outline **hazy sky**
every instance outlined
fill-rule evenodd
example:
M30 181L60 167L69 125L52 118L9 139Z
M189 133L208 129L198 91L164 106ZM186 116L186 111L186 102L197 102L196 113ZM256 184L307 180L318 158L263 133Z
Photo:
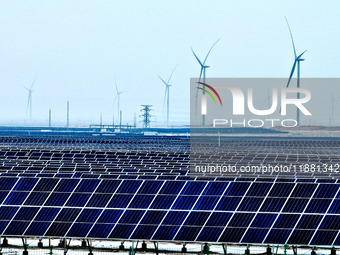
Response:
M166 80L174 67L179 64L171 82L173 86L170 90L171 123L177 124L189 122L189 78L199 76L200 68L189 49L193 47L199 57L203 58L213 42L221 38L206 63L212 67L206 71L208 77L288 77L294 59L289 33L284 17L289 19L298 52L306 50L305 59L301 66L301 77L339 77L340 63L340 35L338 31L340 22L340 2L335 0L331 1L239 1L187 1L150 1L84 1L30 1L2 0L0 4L0 125L11 124L29 124L29 116L26 111L28 93L22 86L30 86L35 76L37 76L33 89L33 124L48 124L48 109L52 108L53 124L64 125L66 121L66 101L70 100L71 110L71 123L75 125L87 125L91 123L98 123L102 111L104 124L112 124L113 104L115 93L114 83L116 78L119 89L128 91L120 97L124 122L133 123L134 114L140 115L140 104L152 104L158 124L164 123L165 117L163 110L164 84L159 80L158 74ZM333 91L334 96L340 96L340 92ZM330 97L331 92L324 90ZM340 110L335 116L340 116Z

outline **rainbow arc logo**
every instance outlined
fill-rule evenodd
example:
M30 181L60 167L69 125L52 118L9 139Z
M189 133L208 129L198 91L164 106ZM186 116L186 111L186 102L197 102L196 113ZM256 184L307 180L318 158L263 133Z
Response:
M211 86L205 83L199 82L197 83L200 84L210 89L217 97L222 107L222 102L220 97L216 90ZM205 92L210 95L210 96L213 100L215 104L216 106L217 104L217 103L212 93L209 91L203 88L199 87L196 87L199 89Z

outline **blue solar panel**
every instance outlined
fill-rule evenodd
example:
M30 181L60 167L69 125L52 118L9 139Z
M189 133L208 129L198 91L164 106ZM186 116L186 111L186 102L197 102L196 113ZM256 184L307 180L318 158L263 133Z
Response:
M239 206L237 210L240 211L252 211L257 212L260 207L263 201L263 198L261 198L247 197L243 199Z
M139 225L133 233L131 237L131 239L140 239L144 240L146 239L150 239L157 228L157 226L147 225Z
M56 188L54 191L57 192L72 192L79 182L81 180L73 179L61 179Z
M226 228L222 234L219 240L219 242L234 242L238 243L240 242L243 235L246 230L246 228L233 228L229 227L231 228Z
M82 209L70 208L63 208L59 213L55 220L55 221L66 222L73 222L77 217L81 210Z
M98 224L93 225L93 227L91 231L89 232L88 237L105 238L107 238L110 233L112 230L114 226L114 224L102 224L96 223Z
M232 213L220 212L212 212L212 213L209 219L206 224L206 226L224 226L222 227L226 226L229 220L232 215Z
M22 204L26 198L26 196L30 193L28 192L11 192L3 203L5 205L22 205Z
M273 227L276 228L293 228L297 222L299 220L300 216L299 214L280 214L275 223Z
M305 211L307 213L325 213L327 210L332 201L331 199L311 199L310 202L307 207Z
M274 244L285 244L292 230L278 229L272 229L267 236L267 237L264 241L265 243Z
M111 194L115 192L121 181L113 180L102 180L102 181L98 187L96 191L96 192L101 193L111 193Z
M135 224L139 222L139 221L142 217L145 211L143 210L126 210L121 218L120 217L119 223L131 224Z
M141 222L141 224L157 224L161 223L161 222L164 217L166 213L165 211L147 211L143 218Z
M3 232L3 235L22 235L22 234L28 226L29 224L29 222L19 221L13 221L8 225L7 229Z
M260 209L261 212L280 212L284 205L286 201L286 198L266 198Z
M33 187L34 187L38 180L39 179L33 179L35 178L30 179L26 178L21 178L17 183L13 189L13 190L20 191L31 191Z
M93 225L94 224L74 223L68 232L66 236L75 237L82 237L86 236L88 232L89 232Z
M192 226L203 226L207 220L210 214L210 212L198 212L192 211L188 216L183 224L185 225Z
M87 179L82 179L80 183L77 187L75 191L76 192L93 192L96 188L100 181L101 180Z
M39 209L38 207L21 207L14 218L14 220L32 220L34 216L35 216Z
M20 207L5 206L1 206L0 209L1 220L8 220L12 219L12 218L16 212L19 208Z
M224 195L229 196L243 196L246 192L248 188L250 185L250 183L242 182L231 182L229 186Z
M36 236L43 236L46 231L50 225L52 223L50 222L32 222L32 223L27 230L26 229L25 235Z
M48 199L45 204L47 206L63 206L67 200L71 193L59 193L53 192Z
M172 209L178 209L187 210L191 210L191 209L195 203L198 197L199 196L178 196L175 202L172 207Z
M215 195L217 196L222 195L225 190L229 184L228 182L209 182L203 193L203 195Z
M291 197L302 198L302 197L309 198L310 198L316 189L317 188L317 184L311 184L303 183L305 184L298 183L293 191L291 195Z
M195 240L196 236L197 236L201 229L200 227L187 227L183 226L178 233L175 238L178 240L189 241L191 240Z
M272 185L272 183L258 183L254 182L251 186L248 192L247 191L247 196L257 196L255 197L262 196L266 196L270 189Z
M46 233L47 236L65 236L69 228L71 227L72 223L63 223L55 222L51 224L47 232Z
M11 190L16 182L17 182L17 179L15 178L0 178L0 190Z
M302 213L306 207L306 206L308 203L309 199L303 199L293 198L289 198L286 203L283 209L283 212L287 212Z
M313 197L316 198L333 198L337 192L340 186L336 184L320 184Z
M308 243L312 236L313 236L314 232L314 230L294 230L291 235L288 241L288 243L293 244L304 244Z
M340 211L340 201L339 199L335 199L332 203L329 209L329 213L333 213L338 214Z
M222 197L216 208L216 210L223 211L235 211L238 205L242 198L243 197Z
M315 235L310 244L313 245L332 245L335 238L338 233L338 231L329 231L320 230L316 231Z
M295 185L296 184L290 183L276 183L271 190L269 194L270 197L288 197Z
M250 227L255 228L270 228L277 217L277 215L275 214L264 213L260 213L256 215Z
M53 221L56 216L61 209L59 208L52 208L44 207L46 208L41 208L41 209L37 215L35 219L37 221Z
M256 243L262 243L268 232L268 229L254 228L249 228L246 233L242 240L242 242L246 242L251 243L251 242Z
M49 193L43 192L31 192L31 193L28 197L24 204L25 205L32 205L39 206L43 205L49 195Z
M302 215L301 218L298 223L296 227L296 228L301 229L316 229L321 221L323 217L324 216L318 215Z
M199 235L196 240L199 241L205 242L209 242L211 241L213 242L218 239L221 234L223 230L223 228L209 227L204 227L201 231Z
M54 187L58 182L60 180L56 179L45 179L41 178L35 187L33 191L52 191Z
M165 182L160 181L154 182L156 181L145 181L139 190L137 194L157 194L157 193L163 184Z
M130 236L135 227L135 225L127 225L117 224L114 228L109 237L111 238L115 238L128 239Z
M132 180L124 180L123 182L116 192L119 193L123 193L134 194L142 183L142 181Z
M340 216L338 215L326 215L322 222L320 226L320 229L324 229L327 230L331 229L336 230L340 229Z
M73 193L68 200L66 204L66 206L75 207L81 207L85 206L85 205L91 196L91 194Z
M77 222L92 223L96 222L96 221L101 213L103 211L100 209L84 209L81 213L77 219Z
M166 209L170 208L170 207L175 200L176 198L176 196L158 195L157 195L154 200L150 207L152 209Z
M251 224L250 223L255 215L254 213L235 213L231 219L228 225L228 226L235 227L247 227Z
M218 201L219 201L220 197L216 196L203 196L199 198L193 209L196 210L213 210Z
M181 225L188 214L188 212L186 211L169 211L165 218L164 219L162 223L164 225Z
M94 207L101 208L105 207L107 203L108 203L112 196L111 194L94 194L90 199L87 204L86 206L89 207Z
M199 195L203 190L206 185L206 183L204 182L187 182L183 189L181 193L181 195Z
M136 195L132 200L129 206L129 208L142 208L147 209L150 205L154 198L154 196L152 195Z
M161 225L155 233L153 237L154 240L173 240L173 239L179 228L179 226L163 226Z
M107 207L110 208L126 208L131 201L133 195L127 195L119 194L115 194L112 198Z

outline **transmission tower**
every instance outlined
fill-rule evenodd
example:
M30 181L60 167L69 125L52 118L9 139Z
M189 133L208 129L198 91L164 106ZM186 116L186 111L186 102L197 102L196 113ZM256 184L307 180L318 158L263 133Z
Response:
M142 123L143 121L143 127L146 128L150 127L150 124L152 115L150 113L152 109L151 110L152 105L142 105L142 110L141 108L142 115L141 113L140 117L143 117Z

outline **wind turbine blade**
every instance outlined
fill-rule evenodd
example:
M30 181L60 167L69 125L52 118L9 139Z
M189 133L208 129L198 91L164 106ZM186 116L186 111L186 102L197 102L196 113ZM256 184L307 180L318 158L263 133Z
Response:
M307 50L306 50L298 56L297 59L300 59L302 56Z
M21 86L24 88L28 91L30 91L30 89L24 86Z
M292 69L290 74L289 79L286 86L288 89L291 80L294 73L297 61L297 58L294 62Z
M30 89L31 91L32 89L36 79L36 77L35 77L32 82Z
M119 93L118 89L117 84L115 79L115 85L117 94L119 94Z
M295 46L292 34L288 21L286 17L285 17L287 25L288 25L289 30L292 43L294 51L294 55L296 59L297 56Z
M114 100L113 105L114 105L118 97L118 94L117 94Z
M192 52L197 60L201 66L203 66L202 62L201 62L191 47Z
M174 72L178 66L178 64L173 70L168 80L167 84L169 84L171 79Z
M213 48L220 40L219 38L211 47L206 56L204 60L203 65L205 65L205 63L210 53Z
M168 85L160 76L159 77L166 86Z

